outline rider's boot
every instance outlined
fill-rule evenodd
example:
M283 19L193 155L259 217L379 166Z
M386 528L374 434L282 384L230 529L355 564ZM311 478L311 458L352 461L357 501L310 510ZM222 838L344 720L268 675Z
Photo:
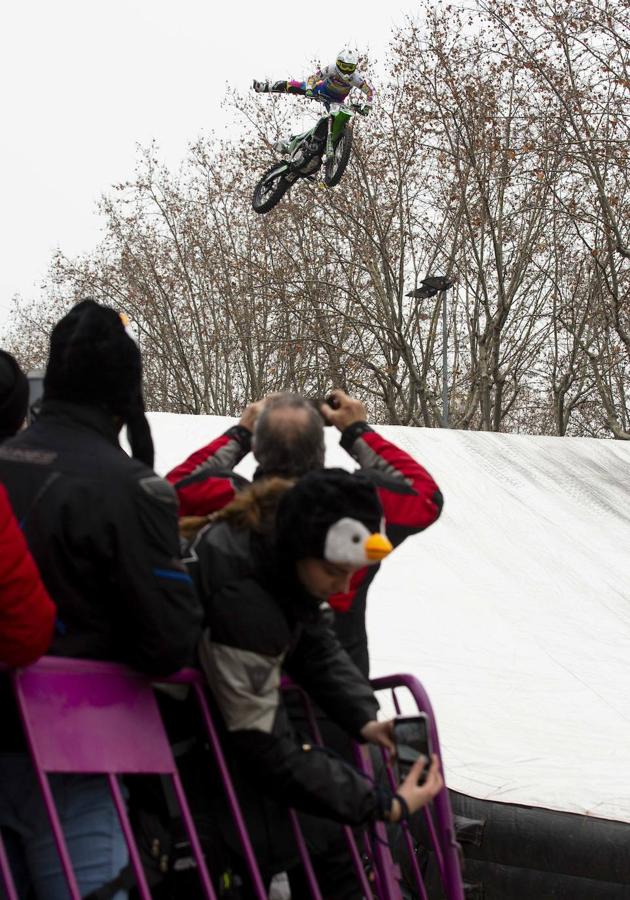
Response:
M270 92L271 86L268 81L261 81L253 80L253 87L254 91L259 92Z

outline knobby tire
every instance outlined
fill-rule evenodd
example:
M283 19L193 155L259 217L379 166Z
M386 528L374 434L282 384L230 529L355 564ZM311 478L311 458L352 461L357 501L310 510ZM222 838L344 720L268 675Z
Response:
M255 187L252 200L252 206L255 212L262 214L267 212L277 205L291 185L283 175L279 175L277 185L266 195L267 199L263 201L261 198L264 180L278 167L278 163L265 172Z
M352 129L349 125L347 125L334 148L334 154L332 158L326 160L324 180L327 187L333 187L337 185L345 172L351 155L353 134ZM340 157L337 159L336 151L341 141L343 144Z

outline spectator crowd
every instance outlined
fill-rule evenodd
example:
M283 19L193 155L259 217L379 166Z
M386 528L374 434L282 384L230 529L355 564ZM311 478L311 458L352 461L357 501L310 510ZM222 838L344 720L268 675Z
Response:
M267 881L286 871L294 899L307 895L285 823L287 806L298 810L324 897L336 900L362 897L337 822L360 828L382 820L393 828L430 802L443 787L438 758L434 756L423 784L419 777L427 761L421 757L393 791L381 778L370 781L353 766L351 741L372 745L394 756L393 721L378 718L378 703L370 685L366 611L369 588L381 564L402 541L435 523L442 509L442 493L426 468L367 424L364 404L337 388L323 401L282 393L250 403L237 423L161 477L154 472L154 446L143 402L141 352L116 310L87 299L79 303L53 327L41 406L29 411L29 381L12 355L0 350L0 654L3 727L0 733L0 828L21 900L64 900L68 892L14 702L6 669L28 665L44 655L122 662L157 681L188 665L201 668L260 865ZM104 776L52 775L51 784L82 898L125 900L127 848ZM183 696L162 692L159 703L174 746L186 744L187 777L204 786L197 800L210 821L207 855L219 859L221 873L242 871L238 844L230 839L223 803ZM286 675L312 698L326 748L315 748L307 738L303 707L280 688ZM354 472L325 467L325 425L338 430L341 446L358 465ZM244 875L223 883L223 896L249 897ZM234 470L249 452L258 464L251 483ZM129 785L126 795L130 807L151 806L151 797ZM132 452L129 456L118 443L123 426Z

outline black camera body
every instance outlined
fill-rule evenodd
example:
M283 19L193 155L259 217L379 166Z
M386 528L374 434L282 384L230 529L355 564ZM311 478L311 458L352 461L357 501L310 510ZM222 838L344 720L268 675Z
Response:
M308 402L321 416L326 426L330 426L332 424L326 420L321 411L321 406L324 402L334 409L338 408L338 402L332 395L325 398L309 398Z

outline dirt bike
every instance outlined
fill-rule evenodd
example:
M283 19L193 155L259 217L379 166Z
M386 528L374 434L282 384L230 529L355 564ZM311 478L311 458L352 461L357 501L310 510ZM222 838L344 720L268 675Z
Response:
M306 132L292 137L285 146L288 158L276 164L265 173L255 187L252 202L253 209L258 213L265 213L271 210L298 179L303 178L314 181L316 173L324 163L324 184L329 187L337 185L345 172L351 153L353 136L352 119L356 111L366 116L365 108L357 104L347 104L334 103L318 97L312 97L326 107L326 115L322 116L313 128Z

